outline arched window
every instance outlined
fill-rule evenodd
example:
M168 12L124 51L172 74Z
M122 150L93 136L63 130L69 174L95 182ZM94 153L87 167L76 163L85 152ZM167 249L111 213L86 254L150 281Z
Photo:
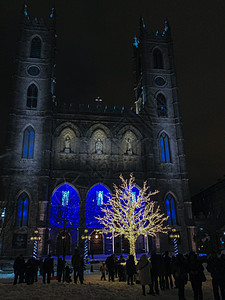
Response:
M153 55L154 67L156 69L163 69L163 59L161 51L157 48L153 51Z
M177 223L176 216L175 201L171 194L168 194L166 198L166 207L168 219L168 224L171 225L176 225Z
M40 38L36 36L36 37L33 38L31 42L31 46L30 57L33 58L40 58L41 52L41 42Z
M167 107L166 100L163 94L159 94L157 97L157 107L158 117L167 117Z
M103 185L101 184L96 184L96 185L92 187L90 191L88 193L86 200L86 226L89 227L102 227L103 225L99 223L99 221L94 218L98 216L103 217L103 214L101 210L101 206L106 203L107 203L108 198L107 196L111 197L110 191Z
M78 227L79 225L79 196L77 192L71 185L67 184L62 185L56 189L52 196L51 200L50 227L60 228L64 228Z
M16 226L19 227L27 226L28 224L28 218L29 200L28 195L26 193L22 193L19 197L18 199L17 206Z
M23 158L27 159L31 159L33 158L34 148L34 144L35 134L33 128L30 126L25 129L23 139L22 157Z
M36 108L37 106L37 102L38 90L35 84L32 84L28 87L27 92L27 108Z
M169 139L167 135L163 132L160 137L160 143L161 157L161 161L164 163L169 163L171 162L170 153Z

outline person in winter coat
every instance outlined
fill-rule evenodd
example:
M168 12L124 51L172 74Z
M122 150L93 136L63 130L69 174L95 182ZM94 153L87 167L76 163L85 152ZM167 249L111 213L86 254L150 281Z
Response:
M163 259L165 267L165 289L169 289L169 285L170 283L170 288L173 288L173 282L171 274L172 273L171 270L171 259L169 255L168 251L166 251L164 256Z
M112 255L110 256L108 256L106 260L106 266L108 270L109 274L109 280L108 278L109 282L111 279L113 283L114 281L115 267L115 263L114 256Z
M22 254L20 254L15 260L13 265L14 273L14 281L13 283L14 285L17 284L17 281L19 277L19 283L22 283L24 278L25 266L25 261Z
M156 252L152 252L151 257L152 271L151 269L152 279L152 285L150 287L150 294L154 295L155 293L158 294L159 294L159 279L160 273L161 257L160 255L155 253Z
M81 284L83 284L83 276L84 262L82 258L79 253L79 250L77 249L75 249L74 254L72 257L72 261L71 261L74 271L74 283L77 284L77 281L78 277Z
M45 281L46 275L47 273L47 283L50 284L50 282L52 271L54 268L54 262L50 255L49 254L45 260L44 259L43 268L43 282L45 285Z
M106 263L104 262L102 262L102 264L100 268L101 274L101 281L102 279L106 280L105 274L106 272Z
M176 257L176 260L174 264L174 272L175 284L178 289L178 294L179 300L184 300L184 288L186 283L187 285L187 264L182 254L178 254Z
M204 267L203 267L201 262L197 259L197 255L193 252L190 252L188 259L188 261L187 270L189 274L189 278L191 282L192 289L194 293L194 300L203 300L202 283L205 277L204 274Z
M129 257L126 263L127 280L127 282L128 286L129 285L131 280L131 285L134 285L133 281L134 275L136 272L136 268L135 264L134 257L133 255L129 255Z
M140 282L142 286L142 290L144 296L145 294L145 285L151 285L152 281L151 274L151 264L149 260L148 259L146 254L143 254L140 258L140 259L137 265L137 270L139 270L139 274Z
M61 280L63 272L64 266L63 261L61 257L58 258L57 267L57 276L58 282L61 282Z
M118 265L118 272L119 282L123 281L127 281L126 280L125 264L126 262L122 255L120 255L120 257L117 263Z
M25 283L26 281L27 285L29 285L34 283L36 268L36 261L34 257L31 257L27 262L25 268Z
M208 258L207 269L211 274L212 278L212 282L214 298L216 300L220 300L219 289L221 294L222 300L225 300L225 261L222 256L220 259L214 251Z

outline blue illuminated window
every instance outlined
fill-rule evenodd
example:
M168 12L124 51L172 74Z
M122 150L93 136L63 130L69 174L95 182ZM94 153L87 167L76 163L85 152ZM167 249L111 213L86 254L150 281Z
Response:
M28 87L27 92L27 108L35 109L37 106L38 89L37 88L35 84L32 84Z
M160 143L161 157L161 161L164 163L169 163L171 162L170 153L169 139L167 135L164 133L162 133L160 137Z
M168 194L166 200L166 208L168 219L168 224L171 225L175 225L177 224L176 215L175 201L171 194Z
M70 227L78 227L79 225L79 196L77 192L71 185L67 184L63 184L55 191L51 199L50 227L54 227L57 228Z
M33 128L30 126L25 129L23 139L22 157L22 158L31 159L33 158L34 146L34 142L35 134Z
M157 48L153 51L153 55L154 67L156 69L163 69L163 59L161 51Z
M97 204L98 206L102 206L103 204L103 191L96 191L96 196Z
M16 226L19 227L27 226L28 224L28 215L29 203L29 199L26 193L22 193L19 197L17 204L17 211L16 222Z
M167 109L166 100L164 96L165 95L159 94L157 97L157 108L158 116L161 117L167 117Z
M86 226L89 227L103 227L95 217L99 217L97 216L103 217L103 214L101 210L101 206L106 203L107 203L108 197L106 196L111 196L110 192L104 185L100 184L96 184L96 185L92 187L90 191L88 193L86 200Z
M40 38L36 36L36 37L33 38L31 42L31 48L30 57L33 58L40 58L41 54L41 42Z
M139 194L139 190L136 186L132 186L131 191L131 198L130 196L131 207L137 200L137 198ZM123 197L127 200L129 199L128 196L129 198L129 193L127 189L127 192L124 188L123 192L123 196L121 197Z

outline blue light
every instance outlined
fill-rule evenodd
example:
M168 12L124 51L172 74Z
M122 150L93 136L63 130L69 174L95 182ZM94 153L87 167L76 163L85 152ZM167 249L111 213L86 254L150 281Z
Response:
M67 206L69 202L69 191L62 191L62 204L63 206Z
M156 34L156 36L158 36L158 32L159 33L157 29Z
M163 137L161 137L160 140L161 155L162 162L165 162L165 157L164 142Z
M22 226L27 226L28 216L28 205L29 203L27 197L24 201L23 206L23 213L22 222Z
M168 199L166 201L166 207L168 219L168 224L171 225L172 225L171 218L171 216L170 203Z
M77 192L71 185L67 184L63 184L55 191L51 199L50 227L57 227L61 228L65 226L66 227L78 227L79 225L79 196Z
M103 212L101 211L101 207L102 205L107 203L108 199L107 195L108 196L111 197L110 191L103 185L101 184L97 184L90 190L87 196L86 203L86 226L89 227L102 227L102 224L94 217L99 217L97 216L103 217Z
M171 225L175 225L177 223L176 216L175 202L171 194L168 194L167 196L166 203L166 207L168 219L168 224Z
M103 204L103 191L96 191L96 195L97 203L98 206L102 206Z
M164 143L165 141L165 146L166 158L166 162L170 162L170 158L169 145L168 138L166 135L165 139Z
M54 14L54 9L53 7L50 15L50 18L53 18Z
M137 49L139 44L140 43L136 36L134 36L134 39L133 46L135 46Z

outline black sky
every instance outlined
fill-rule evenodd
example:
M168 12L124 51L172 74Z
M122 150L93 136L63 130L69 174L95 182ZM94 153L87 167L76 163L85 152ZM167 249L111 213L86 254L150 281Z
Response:
M225 0L189 0L74 0L27 0L30 15L40 17L48 17L52 3L56 3L57 23L57 98L61 101L69 101L75 103L92 103L97 96L101 97L105 104L117 104L132 105L134 100L133 91L132 62L132 37L138 34L139 17L143 16L148 29L162 30L165 17L169 20L172 32L178 83L181 114L182 115L187 162L192 195L204 188L214 183L225 175ZM12 87L12 75L14 71L14 62L18 27L23 0L0 0L0 75L1 129L0 140L2 152L7 130L7 117L10 101L10 91Z

